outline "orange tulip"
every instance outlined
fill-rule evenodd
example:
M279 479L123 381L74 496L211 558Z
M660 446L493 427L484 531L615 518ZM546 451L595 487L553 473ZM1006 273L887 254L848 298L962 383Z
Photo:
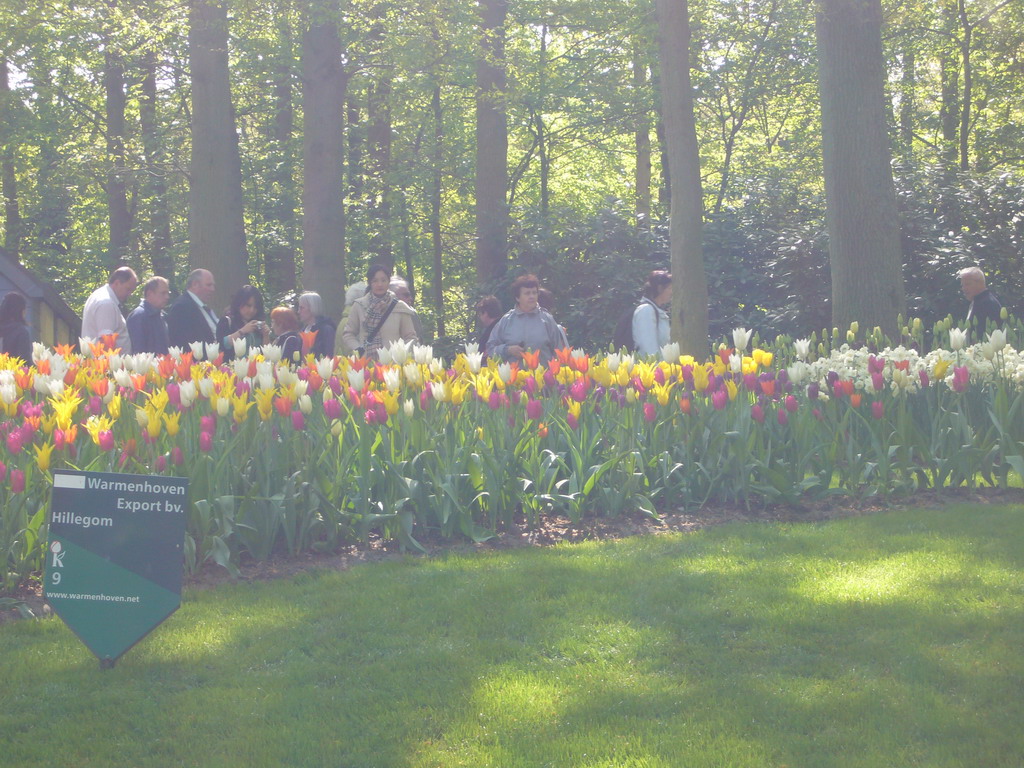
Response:
M54 348L57 354L67 359L71 357L74 351L74 346L71 344L57 344Z
M33 377L31 369L27 368L19 368L14 373L15 382L19 388L24 391L32 387Z
M852 406L856 408L860 406L862 398L862 396L860 393L850 394L850 402Z
M165 379L169 378L173 372L175 367L175 359L169 355L161 357L158 364L158 371L161 377Z
M524 350L522 354L523 365L529 370L535 370L539 365L540 350L537 350L532 353Z
M556 349L555 352L557 358L560 364L568 365L571 357L571 348L567 347L560 349Z
M51 374L51 368L49 359L40 359L36 365L37 370L41 373L47 375Z
M549 430L546 423L542 422L538 426L538 437L542 438L546 438L549 434Z
M89 388L96 396L105 397L109 390L109 379L103 378L101 379L91 379L89 382Z
M304 354L310 351L314 345L319 332L318 330L314 331L303 331L298 333L302 341L302 348Z
M120 347L116 347L118 334L114 333L110 333L106 334L101 334L100 340L104 347L112 352Z

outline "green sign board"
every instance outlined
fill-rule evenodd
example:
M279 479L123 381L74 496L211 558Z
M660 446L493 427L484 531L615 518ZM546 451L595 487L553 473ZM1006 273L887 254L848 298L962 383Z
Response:
M179 607L183 573L183 557L188 481L180 478L60 470L54 472L44 593L49 605L107 668Z

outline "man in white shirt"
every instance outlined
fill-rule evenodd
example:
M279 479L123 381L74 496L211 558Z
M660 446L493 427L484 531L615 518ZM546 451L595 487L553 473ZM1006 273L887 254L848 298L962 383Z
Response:
M115 345L124 354L131 354L131 345L124 313L123 304L139 284L135 271L128 267L124 266L116 269L109 276L108 283L95 290L85 302L82 320L81 337L97 341L105 334L117 334Z

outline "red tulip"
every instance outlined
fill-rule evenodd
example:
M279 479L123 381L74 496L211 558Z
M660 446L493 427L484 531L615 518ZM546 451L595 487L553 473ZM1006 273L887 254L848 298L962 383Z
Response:
M23 470L15 469L10 472L11 488L12 492L17 493L23 492L25 488L25 474Z

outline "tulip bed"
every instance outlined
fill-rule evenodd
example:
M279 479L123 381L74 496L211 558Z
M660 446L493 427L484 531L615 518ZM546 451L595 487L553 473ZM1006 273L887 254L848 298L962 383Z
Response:
M107 342L83 343L84 354L37 346L31 367L0 357L0 503L3 508L0 543L7 558L0 589L8 589L41 567L52 470L59 468L185 476L191 481L185 560L190 572L211 561L233 571L240 558L329 550L375 532L416 549L423 534L484 540L505 525L554 513L573 519L720 503L797 505L836 494L881 494L977 483L1005 485L1024 472L1024 359L1002 331L971 347L956 329L946 332L944 345L922 355L912 345L885 348L875 339L839 345L839 339L788 341L746 352L751 335L739 328L711 361L695 361L668 344L659 361L565 349L546 365L530 354L520 365L490 362L471 347L450 364L433 356L431 347L398 345L382 350L380 362L343 358L281 362L278 347L256 349L224 364L216 347L162 355L120 356Z

